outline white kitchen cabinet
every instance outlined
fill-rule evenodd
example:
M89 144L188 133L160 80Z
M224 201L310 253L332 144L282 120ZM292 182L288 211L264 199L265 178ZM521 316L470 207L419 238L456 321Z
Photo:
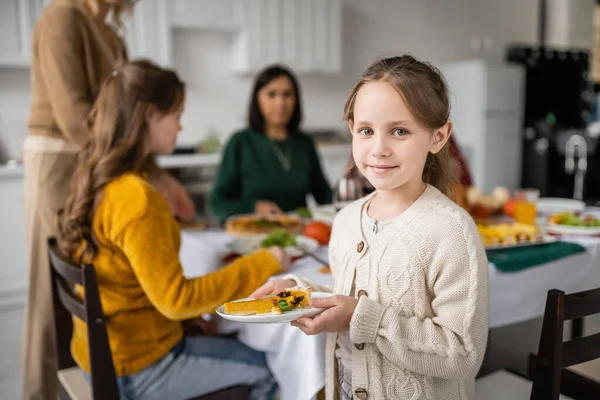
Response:
M170 2L169 7L170 14L169 19L172 27L177 28L188 28L229 31L239 29L241 25L240 4L243 0L175 0Z
M250 73L255 72L272 63L283 63L300 73L323 73L339 71L341 66L341 0L245 0L236 2L235 6L240 7L241 28L234 39L232 62L234 71L241 73Z
M172 66L172 36L167 14L167 0L145 0L137 3L133 13L126 19L125 30L125 39L127 43L130 58L148 58L163 66ZM34 25L48 0L0 0L0 67L29 67L30 61L31 36Z
M168 20L167 0L145 0L137 2L133 14L126 20L125 29L125 39L127 43L128 51L130 59L136 59L143 58L148 59L164 67L168 67L172 66L172 38L170 26Z
M34 24L48 0L0 0L0 67L28 67L30 63L31 34Z

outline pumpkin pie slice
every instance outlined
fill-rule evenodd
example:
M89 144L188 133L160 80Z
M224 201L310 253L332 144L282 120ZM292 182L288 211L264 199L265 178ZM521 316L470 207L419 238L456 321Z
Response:
M284 290L276 295L270 295L259 299L245 300L240 300L224 303L224 311L229 314L238 315L245 315L264 314L268 313L279 314L296 309L309 307L309 302L312 289L309 287L295 287Z

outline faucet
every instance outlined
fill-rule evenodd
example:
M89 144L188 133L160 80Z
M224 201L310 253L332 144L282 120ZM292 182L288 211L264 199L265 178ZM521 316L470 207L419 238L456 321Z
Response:
M574 173L575 174L574 183L574 189L573 198L579 200L583 200L583 184L584 178L587 168L587 144L585 138L578 134L574 134L565 142L565 171L570 175ZM577 164L575 164L575 158L577 158Z

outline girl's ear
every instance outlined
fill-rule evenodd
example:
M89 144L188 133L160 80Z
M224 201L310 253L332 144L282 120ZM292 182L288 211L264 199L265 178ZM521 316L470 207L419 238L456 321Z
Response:
M155 107L151 105L149 105L146 111L146 119L148 123L149 123L155 119L156 119L159 114L158 113Z
M430 151L433 154L437 154L444 146L449 139L451 134L452 134L452 130L453 126L451 120L448 120L443 126L439 128L435 131L432 136L432 141Z
M354 132L353 131L353 124L354 126L353 120L349 119L351 120L348 120L348 125L350 133Z

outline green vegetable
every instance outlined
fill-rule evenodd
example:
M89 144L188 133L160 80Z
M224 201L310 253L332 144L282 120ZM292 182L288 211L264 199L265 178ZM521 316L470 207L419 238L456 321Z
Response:
M589 216L582 218L577 216L572 213L564 213L560 214L557 222L562 225L574 226L583 227L600 227L600 221L596 218Z
M310 212L307 208L304 207L300 207L295 210L295 213L301 218L308 219L312 218L312 216Z
M267 248L273 246L289 247L296 245L296 236L287 232L283 229L278 228L273 230L269 234L261 243L261 248Z
M292 306L290 306L285 300L281 300L277 302L277 306L283 311L290 311L292 310Z

